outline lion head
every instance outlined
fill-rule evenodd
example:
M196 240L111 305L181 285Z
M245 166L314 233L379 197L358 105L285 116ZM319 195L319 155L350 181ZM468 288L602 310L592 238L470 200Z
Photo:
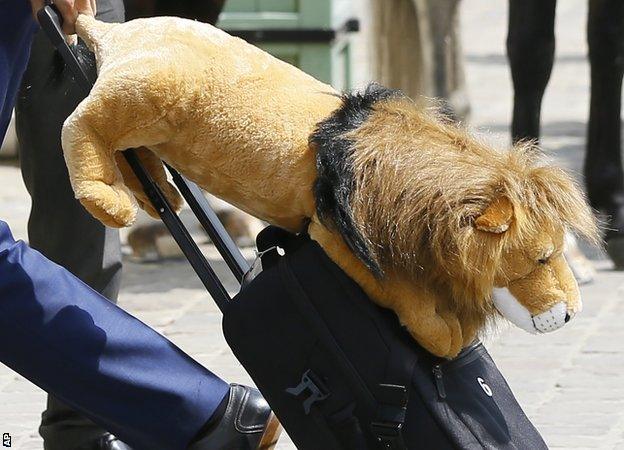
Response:
M560 328L581 309L579 289L563 254L564 236L568 230L597 243L597 225L582 192L562 169L544 162L543 158L531 145L519 145L508 151L500 151L470 135L463 127L447 122L434 111L425 109L397 92L373 85L363 93L344 96L343 107L319 125L311 140L317 150L318 177L315 188L318 216L326 226L338 231L353 253L380 279L392 273L434 290L457 316L467 330L480 330L487 321L501 314L530 332L545 332ZM516 300L495 300L492 296L494 287L507 287Z
M500 254L495 262L496 267L493 278L495 287L507 287L514 297L494 297L493 303L502 315L516 325L529 332L533 333L553 331L561 327L576 315L582 308L579 290L575 279L563 255L565 230L573 229L572 225L560 220L553 220L549 213L539 219L540 212L527 212L527 205L520 202L513 204L506 195L496 198L474 222L476 230L486 233L503 234L508 233L507 239L499 238L500 243L493 242L494 246L500 249ZM551 173L546 175L553 183L557 175ZM563 214L560 210L554 217L561 218ZM569 204L573 199L563 199ZM578 229L578 223L573 227Z

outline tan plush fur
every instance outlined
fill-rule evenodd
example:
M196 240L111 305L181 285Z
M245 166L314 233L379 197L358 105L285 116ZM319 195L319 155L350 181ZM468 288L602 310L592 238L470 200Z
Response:
M165 180L161 159L215 195L266 221L293 231L309 231L331 257L379 304L393 309L418 342L437 356L452 357L476 336L487 320L496 315L491 296L493 286L508 286L526 310L536 316L563 302L571 317L579 308L578 288L561 253L564 229L570 228L594 239L596 226L580 192L561 170L540 164L527 147L501 153L470 137L464 129L448 124L406 99L392 98L376 103L369 118L348 136L353 143L352 162L355 186L351 200L356 229L365 239L384 275L376 278L350 250L331 223L323 223L316 217L313 185L316 178L315 149L307 142L317 125L341 106L341 98L328 86L252 46L210 26L175 18L159 18L133 21L122 25L107 25L82 15L77 21L77 30L96 53L100 76L91 94L68 119L63 129L63 145L75 195L93 215L111 226L128 226L136 215L135 197L146 207L145 195L116 153L128 147L144 146L140 156L171 199L179 205L179 196Z
M116 151L131 147L145 146L211 193L260 218L293 231L300 231L314 210L314 201L311 189L315 176L314 152L308 147L308 136L316 124L339 106L340 100L332 88L245 42L207 24L174 18L138 19L122 25L105 24L87 16L79 16L76 30L96 52L99 75L91 94L66 121L62 137L65 156L76 197L99 219L110 226L127 226L135 219L136 209L133 197L124 185L111 159ZM154 155L142 154L144 161L154 160ZM300 188L290 189L294 180Z

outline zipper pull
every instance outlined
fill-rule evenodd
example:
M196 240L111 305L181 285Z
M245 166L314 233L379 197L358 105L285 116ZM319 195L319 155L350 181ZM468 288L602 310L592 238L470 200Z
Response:
M446 399L446 393L443 380L443 375L442 368L440 364L433 365L433 372L438 393L439 397L442 399Z

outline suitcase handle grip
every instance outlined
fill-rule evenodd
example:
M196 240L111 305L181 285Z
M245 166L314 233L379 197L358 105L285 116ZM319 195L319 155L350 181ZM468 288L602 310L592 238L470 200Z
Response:
M62 18L54 5L48 5L38 11L37 16L40 25L56 49L58 50L66 64L72 73L76 82L88 93L93 85L94 81L90 79L87 73L81 65L65 39L65 35L62 30Z
M231 299L227 291L157 184L153 180L149 173L145 170L133 149L127 149L123 154L131 168L141 183L146 194L177 243L219 308L223 312ZM166 165L176 185L215 245L234 276L241 283L244 275L249 269L249 265L207 202L200 188L194 183L186 179L170 166ZM37 13L40 25L52 43L59 52L74 76L76 82L88 93L93 86L95 80L91 80L67 42L61 28L62 18L52 5L47 5Z

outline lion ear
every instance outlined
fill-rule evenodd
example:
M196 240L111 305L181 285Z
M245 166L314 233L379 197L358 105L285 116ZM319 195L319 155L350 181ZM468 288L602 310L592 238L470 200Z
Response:
M513 206L510 200L506 196L501 196L494 200L485 210L480 216L476 218L474 225L478 230L487 232L500 234L508 230L513 219L514 213Z

